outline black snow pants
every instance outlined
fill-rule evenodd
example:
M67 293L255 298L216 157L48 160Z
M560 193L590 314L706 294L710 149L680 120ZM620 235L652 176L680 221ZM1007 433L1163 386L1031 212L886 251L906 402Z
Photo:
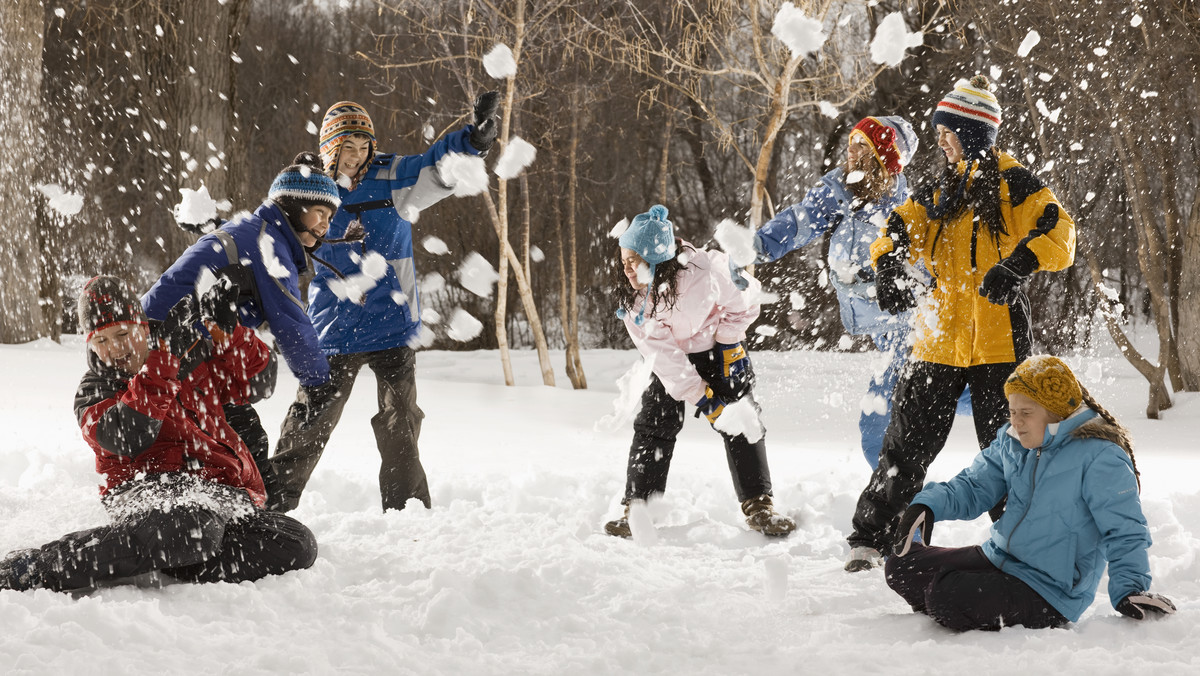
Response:
M1047 628L1064 626L1069 621L1036 592L1021 580L998 569L985 557L980 547L955 548L933 547L915 543L907 556L902 557L890 556L885 563L885 578L890 588L906 600L914 611L925 613L942 625L956 631L983 630L998 630L1004 626L1020 625L1030 628Z
M268 495L268 506L282 512L294 510L343 412L358 374L364 365L374 372L378 385L378 412L371 420L381 458L379 481L383 510L402 509L410 498L419 499L427 509L431 501L426 475L420 460L417 443L424 414L417 404L415 373L415 352L406 346L375 352L334 355L329 358L331 381L339 394L316 420L307 425L290 411L282 426L280 438L272 459L277 489L275 495ZM297 392L297 404L308 405L303 388Z
M921 361L910 361L902 374L895 391L892 417L885 434L879 463L859 498L852 522L853 532L847 540L851 547L861 546L872 547L882 552L889 551L894 538L894 531L904 510L923 485L928 467L944 447L954 420L957 402L965 387L969 384L977 440L981 449L989 446L1008 417L1008 403L1003 391L1003 384L1015 367L1014 363L992 364L967 367L956 367Z
M317 555L317 542L309 529L289 516L257 509L242 490L222 486L199 495L182 496L173 475L157 475L136 483L138 506L122 510L113 524L71 533L36 549L34 564L45 588L62 592L93 587L99 583L159 571L183 581L200 582L226 581L231 582L250 581L311 566ZM158 505L142 511L140 505Z
M687 405L670 397L658 376L652 376L651 382L642 395L641 408L634 422L634 436L628 459L626 492L622 503L628 504L633 499L644 499L664 492L677 435L682 430ZM744 435L732 436L721 432L738 501L742 501L773 492L765 447L765 437L752 444ZM707 352L688 354L689 359L701 377L722 401L730 403L752 395L754 377L752 365L748 364L743 376L736 379L728 379L723 376L723 359L720 351L715 348Z

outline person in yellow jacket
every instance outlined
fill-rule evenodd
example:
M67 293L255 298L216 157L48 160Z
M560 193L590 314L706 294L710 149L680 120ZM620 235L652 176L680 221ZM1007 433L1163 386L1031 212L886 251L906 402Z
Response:
M881 552L893 541L896 524L912 497L921 489L928 466L947 442L959 396L969 384L977 439L981 449L990 443L1007 418L1004 380L1032 351L1030 307L1022 285L1034 272L1063 270L1074 262L1075 224L1048 187L1012 157L994 147L1002 112L986 78L978 74L968 82L961 82L937 106L932 121L949 165L938 183L918 191L890 215L883 235L872 246L871 255L876 268L877 301L883 309L895 314L916 308L913 353L895 389L892 418L885 435L879 464L858 501L848 542L851 551L845 567L850 573L882 565ZM919 304L906 265L920 261L935 279L932 290Z

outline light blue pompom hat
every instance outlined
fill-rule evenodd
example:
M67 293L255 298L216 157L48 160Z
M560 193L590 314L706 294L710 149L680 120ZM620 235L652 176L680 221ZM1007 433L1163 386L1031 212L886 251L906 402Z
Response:
M621 234L618 241L620 247L635 252L648 264L650 279L653 280L656 266L675 257L676 247L673 224L668 218L668 209L661 205L654 205L648 212L637 215L625 232ZM634 322L638 327L643 323L652 283L647 285L646 298ZM625 313L624 307L617 310L618 318L624 318Z

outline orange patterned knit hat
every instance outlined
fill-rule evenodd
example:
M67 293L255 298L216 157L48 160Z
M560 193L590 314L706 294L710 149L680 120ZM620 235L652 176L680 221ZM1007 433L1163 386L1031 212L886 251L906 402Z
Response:
M1070 416L1083 402L1082 388L1070 368L1059 358L1048 355L1037 355L1027 359L1016 367L1005 383L1004 390L1006 396L1016 393L1025 395L1060 418L1064 419Z

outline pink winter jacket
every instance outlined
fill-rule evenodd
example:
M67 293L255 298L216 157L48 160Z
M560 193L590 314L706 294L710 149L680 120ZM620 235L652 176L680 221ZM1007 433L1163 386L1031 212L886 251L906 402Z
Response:
M645 300L644 294L623 320L635 345L644 358L652 361L652 371L662 382L666 390L674 399L695 404L704 396L707 386L688 359L687 354L709 351L716 343L732 344L744 340L747 327L758 317L760 308L757 300L761 287L756 279L749 277L750 285L745 291L738 290L730 278L727 253L697 249L693 252L685 251L691 258L687 267L679 273L677 303L670 311L657 307L654 312L647 310L643 325L639 326L633 321Z

